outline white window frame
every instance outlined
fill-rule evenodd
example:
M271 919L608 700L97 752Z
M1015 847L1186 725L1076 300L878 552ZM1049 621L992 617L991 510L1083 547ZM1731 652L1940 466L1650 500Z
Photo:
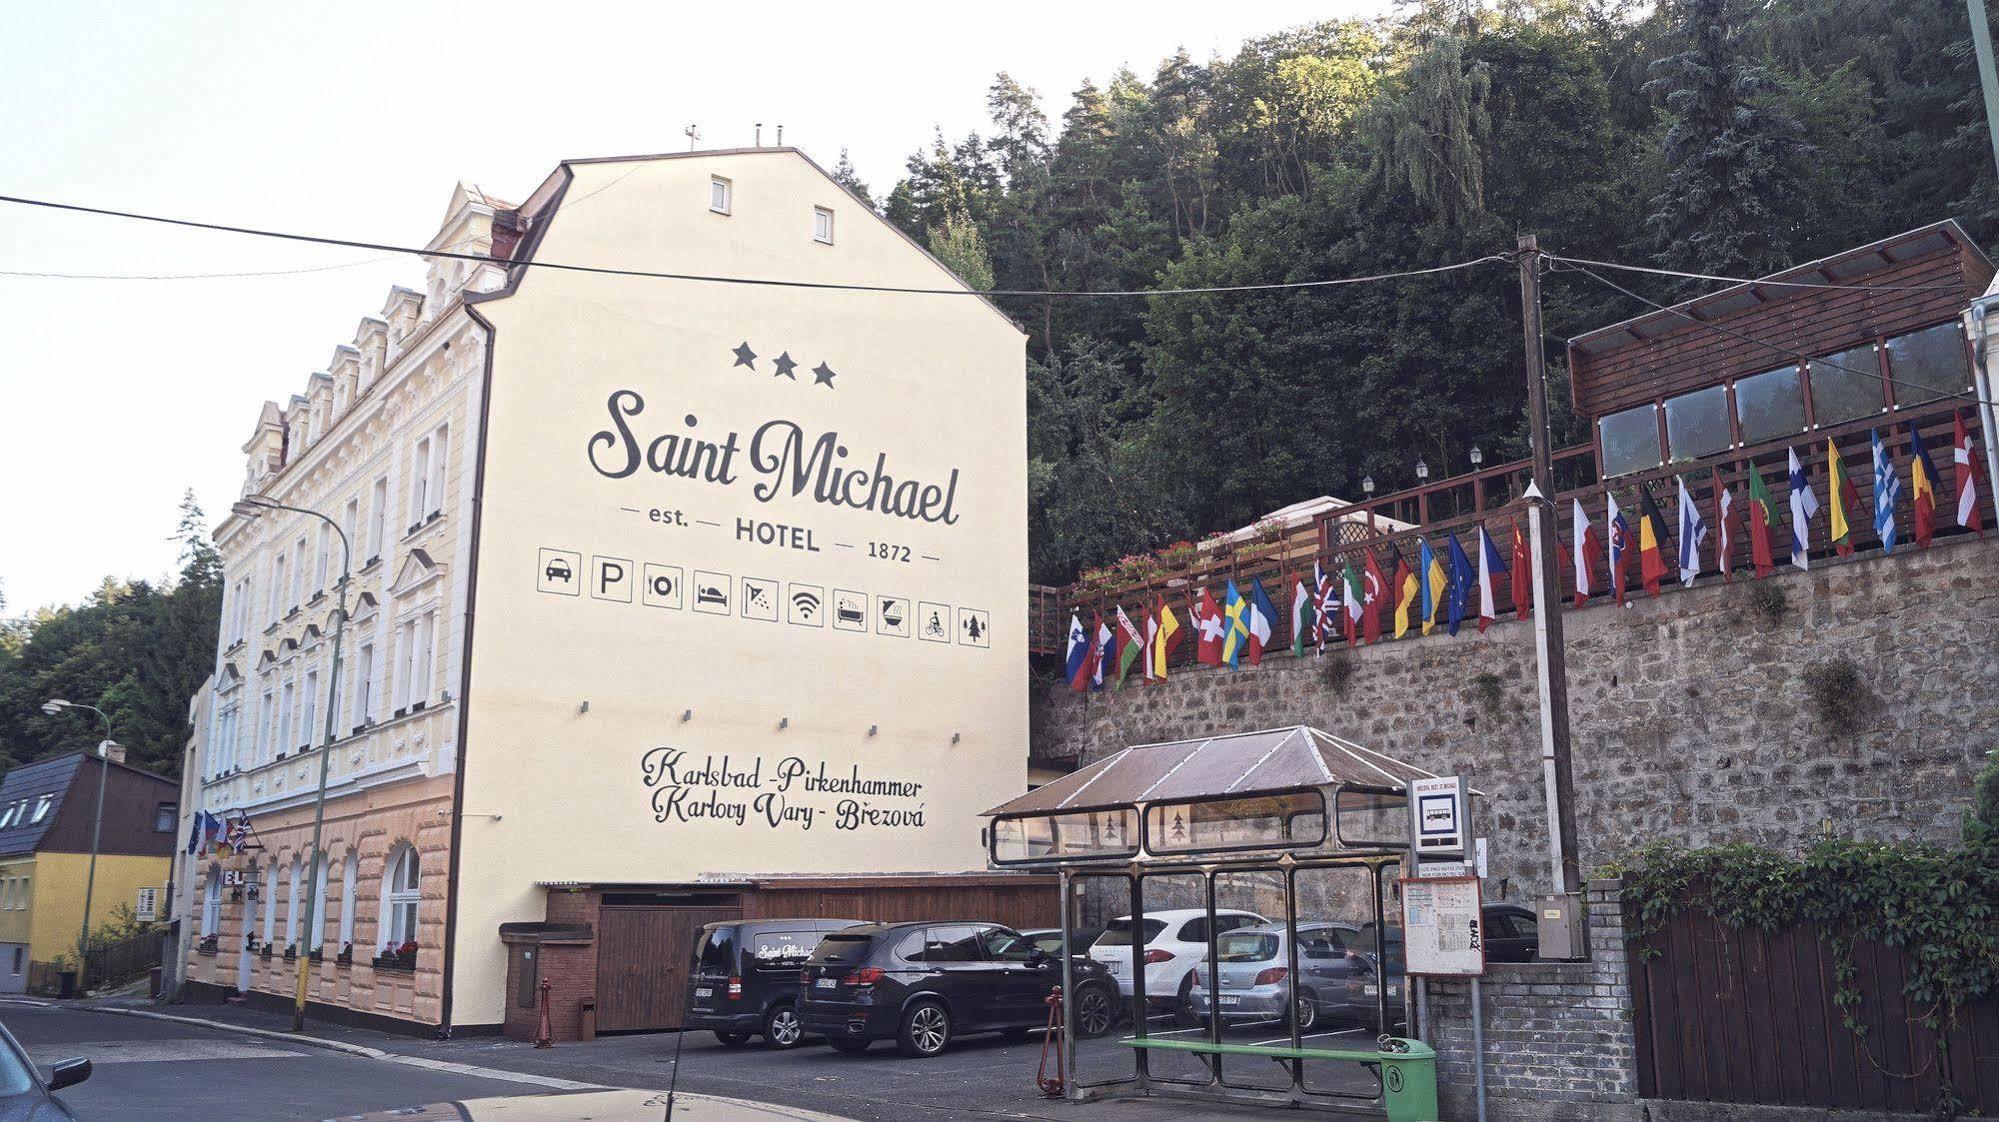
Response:
M372 710L374 698L373 680L375 672L375 646L372 641L363 643L358 647L354 677L354 710L350 717L349 726L363 726L375 718Z
M276 623L284 614L284 605L283 601L286 578L287 557L281 548L276 554L273 561L272 580L269 599L269 615L271 623Z
M328 584L333 528L330 524L321 521L318 532L315 589L315 593L327 590Z
M318 689L319 669L315 667L305 672L302 682L301 714L302 718L300 732L301 748L315 743L315 730L319 727L316 719L318 715Z
M296 539L294 550L294 563L292 597L292 606L297 607L303 604L305 597L306 573L308 557L308 541L306 535L302 534Z
M297 946L301 916L299 907L302 876L302 855L295 855L288 871L288 883L285 934L285 946Z
M424 519L442 511L445 498L445 487L450 448L448 424L441 424L431 433L430 466L430 480L426 491L428 502L427 507L418 512Z
M380 557L384 546L390 490L388 475L382 475L374 482L372 490L372 509L370 514L368 558Z
M274 860L266 866L264 898L261 902L262 922L262 942L267 945L273 942L276 932L277 895L279 882L277 864Z
M261 717L257 740L253 754L253 761L260 764L275 751L277 713L273 688L268 685L261 695Z
M342 891L342 907L339 924L339 939L343 950L354 942L356 902L359 865L357 852L350 848L343 862Z
M312 927L308 934L308 946L304 949L309 952L322 949L325 942L326 914L326 901L328 885L328 863L322 853L314 862L312 914Z
M393 849L383 874L382 905L378 945L386 951L416 939L421 897L421 872L420 859L413 845L405 841ZM409 875L406 882L403 874L407 871Z
M221 907L221 871L219 863L213 863L208 867L201 917L201 935L205 937L217 934L219 926Z
M731 215L733 211L733 181L727 178L718 176L710 176L708 209L713 213L725 216Z
M830 208L822 206L814 206L812 234L815 242L822 244L830 245L834 243L834 211Z
M428 489L430 485L430 466L433 434L427 433L418 439L413 449L409 497L411 527L420 525L428 508Z
M292 719L296 696L296 682L286 681L280 686L277 726L273 754L280 752L289 753L292 749L291 741Z

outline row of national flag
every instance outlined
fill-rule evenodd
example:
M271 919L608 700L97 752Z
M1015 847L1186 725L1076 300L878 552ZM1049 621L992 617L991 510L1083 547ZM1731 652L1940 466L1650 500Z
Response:
M240 813L233 819L200 810L193 818L186 850L189 855L202 856L229 856L245 851L248 845L250 829L247 815Z
M1689 586L1705 571L1710 554L1725 580L1732 580L1740 517L1749 537L1752 575L1762 577L1775 569L1779 540L1792 566L1808 570L1811 526L1823 507L1796 449L1788 450L1788 528L1759 468L1749 465L1744 495L1714 472L1708 511L1683 477L1677 477L1673 529L1647 486L1639 485L1635 512L1628 515L1612 492L1605 495L1606 543L1578 497L1573 504L1571 537L1555 542L1560 566L1571 572L1577 608L1607 593L1615 604L1629 601L1631 559L1636 554L1640 586L1655 596L1668 575ZM1470 620L1483 632L1505 609L1497 590L1505 578L1513 611L1524 619L1534 610L1530 547L1517 522L1511 522L1505 551L1483 523L1476 526L1469 552L1453 530L1439 548L1419 537L1413 565L1397 548L1387 568L1371 549L1336 573L1315 562L1312 573L1291 577L1289 625L1291 651L1298 656L1342 639L1351 646L1443 628L1453 636ZM1214 666L1258 665L1278 634L1280 615L1259 576L1243 587L1229 578L1218 601L1212 588L1187 594L1185 628L1168 597L1156 595L1133 613L1120 604L1109 618L1097 611L1088 625L1072 613L1064 663L1070 685L1078 691L1167 679L1170 658L1190 630L1195 637L1197 663ZM1954 525L1982 534L1981 491L1985 484L1981 456L1960 415L1953 422ZM1914 542L1927 549L1937 524L1941 478L1914 425L1909 427L1908 469ZM1871 434L1874 531L1885 553L1901 541L1896 512L1903 486L1900 474L1877 428ZM1838 555L1854 551L1852 515L1859 505L1858 489L1831 439L1827 440L1828 534Z

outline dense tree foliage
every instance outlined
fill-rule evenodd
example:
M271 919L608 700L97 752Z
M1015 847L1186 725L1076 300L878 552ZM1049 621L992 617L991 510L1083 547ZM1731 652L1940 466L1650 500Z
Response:
M1003 289L1105 292L1321 279L1409 269L1509 252L1522 231L1556 252L1748 276L1947 216L1987 241L1999 232L1999 209L1963 8L1951 0L1674 0L1651 6L1620 0L1429 0L1401 6L1393 19L1333 22L1276 32L1206 62L1176 52L1145 78L1125 70L1075 89L1070 108L1052 123L1036 94L1002 73L989 88L990 132L954 140L935 135L882 200L884 214L967 276ZM1416 458L1458 472L1472 443L1499 457L1525 454L1517 277L1503 261L1448 275L1374 285L1245 295L1004 299L1003 305L1029 333L1033 577L1065 582L1079 567L1182 536L1242 525L1271 508L1320 494L1352 495L1364 473L1388 488L1412 483ZM1638 310L1572 272L1548 277L1545 315L1558 379L1561 338ZM1683 296L1700 285L1638 284L1653 296Z
M82 605L45 608L8 621L0 635L0 768L94 745L104 735L95 715L71 711L48 716L39 707L54 697L95 705L110 716L114 738L127 749L129 762L167 775L177 775L188 734L188 705L213 666L221 609L222 571L201 511L190 491L183 501L175 538L181 545L179 574L164 585L106 579Z

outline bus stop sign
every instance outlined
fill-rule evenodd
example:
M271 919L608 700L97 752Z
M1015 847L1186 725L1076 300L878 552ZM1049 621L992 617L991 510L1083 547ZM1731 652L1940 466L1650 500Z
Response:
M1408 788L1415 851L1419 861L1431 857L1462 858L1466 851L1465 841L1468 819L1465 784L1460 776L1411 779Z

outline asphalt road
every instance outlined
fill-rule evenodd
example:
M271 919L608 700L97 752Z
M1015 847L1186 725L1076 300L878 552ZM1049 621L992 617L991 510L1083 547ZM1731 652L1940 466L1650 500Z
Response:
M476 1097L545 1093L540 1087L433 1070L207 1028L59 1006L43 1008L0 1002L0 1017L46 1074L47 1064L75 1055L93 1060L91 1079L59 1094L80 1119L179 1122L317 1120L356 1113Z

